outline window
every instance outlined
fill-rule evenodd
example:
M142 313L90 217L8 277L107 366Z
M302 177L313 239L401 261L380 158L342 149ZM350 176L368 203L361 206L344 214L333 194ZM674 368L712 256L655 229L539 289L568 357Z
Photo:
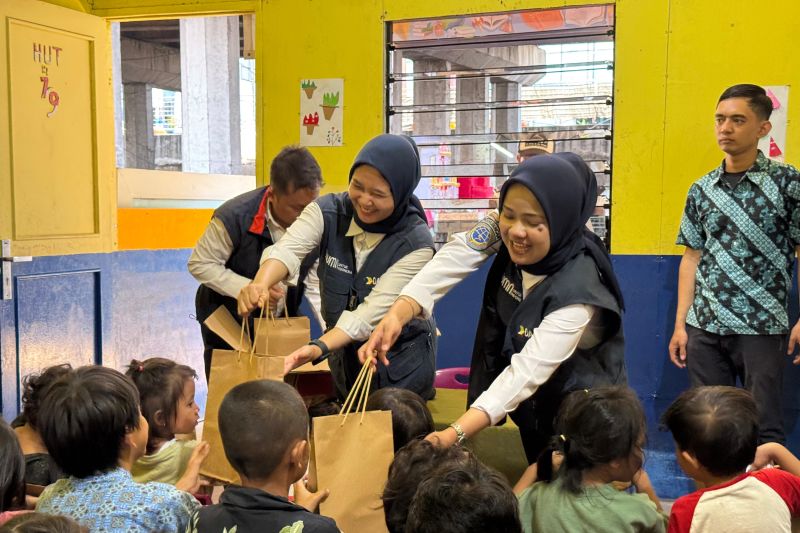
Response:
M537 151L572 151L583 157L597 174L599 196L591 229L607 240L611 187L612 110L614 45L613 40L614 6L595 6L395 22L388 26L387 131L411 135L419 146L423 178L416 192L433 224L437 246L447 241L451 233L466 230L496 206L500 187L518 163L520 146Z

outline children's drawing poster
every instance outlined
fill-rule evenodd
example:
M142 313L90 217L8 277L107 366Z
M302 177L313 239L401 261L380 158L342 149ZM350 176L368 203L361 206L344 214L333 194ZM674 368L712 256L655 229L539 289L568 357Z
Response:
M344 96L343 88L344 80L340 78L333 78L319 79L309 78L298 81L300 92L300 145L305 146L343 146L343 118Z
M771 131L764 137L759 142L758 148L771 159L782 162L785 160L787 122L788 114L788 99L789 85L782 85L780 86L763 86L772 101L773 109L770 119L772 126Z

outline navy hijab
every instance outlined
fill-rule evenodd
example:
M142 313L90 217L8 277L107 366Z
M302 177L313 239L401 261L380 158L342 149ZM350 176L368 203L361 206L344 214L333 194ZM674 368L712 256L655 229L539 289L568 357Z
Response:
M570 151L548 155L540 155L526 160L517 167L502 187L499 199L501 212L506 193L513 184L523 185L536 197L543 209L548 222L550 234L550 250L542 260L530 265L520 265L521 269L535 275L548 275L558 271L569 261L580 253L585 253L593 259L597 266L603 282L615 296L621 308L624 308L622 293L603 242L584 226L595 209L597 194L597 186L595 174L580 157Z
M410 223L416 223L416 216L428 223L421 203L413 193L421 178L421 172L418 148L410 137L390 134L382 134L372 139L360 150L350 170L349 179L351 181L355 169L361 165L368 165L377 169L390 186L394 204L394 212L386 219L371 224L361 221L354 210L353 214L356 224L366 232L389 234L402 230Z

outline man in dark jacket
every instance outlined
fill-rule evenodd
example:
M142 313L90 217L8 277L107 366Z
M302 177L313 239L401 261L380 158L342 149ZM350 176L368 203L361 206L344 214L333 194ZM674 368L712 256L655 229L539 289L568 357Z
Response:
M309 151L301 147L291 146L285 148L273 159L270 169L270 185L247 192L227 201L215 211L212 220L197 244L188 262L188 269L200 284L196 298L196 315L203 336L206 379L210 372L211 354L214 349L228 349L228 344L202 324L220 305L225 305L233 316L237 316L236 297L243 286L249 283L258 270L263 251L279 240L307 205L316 199L323 184L320 167ZM296 316L304 292L322 326L319 311L319 289L316 271L316 255L311 254L304 262L294 288L279 287L271 291L270 306L277 315Z

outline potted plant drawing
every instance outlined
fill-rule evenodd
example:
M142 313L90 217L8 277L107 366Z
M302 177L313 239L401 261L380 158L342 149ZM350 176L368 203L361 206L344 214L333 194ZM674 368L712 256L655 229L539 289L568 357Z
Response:
M310 80L302 80L301 83L301 88L305 93L308 99L311 99L315 90L317 87L314 81Z
M303 124L306 128L307 135L312 135L316 126L319 124L319 116L316 111L313 115L309 114L303 117Z
M334 93L324 93L322 107L324 116L326 120L331 120L334 111L338 106L340 93L338 92Z

